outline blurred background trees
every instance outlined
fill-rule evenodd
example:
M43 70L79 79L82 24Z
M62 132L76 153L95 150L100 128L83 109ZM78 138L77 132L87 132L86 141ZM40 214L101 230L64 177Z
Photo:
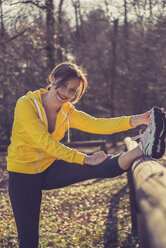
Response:
M98 117L111 117L123 115L137 114L148 110L155 105L165 107L166 85L165 81L166 75L166 0L124 0L118 1L102 0L98 1L70 0L32 0L28 1L24 0L0 0L0 138L0 145L8 144L10 136L13 119L14 108L18 98L30 90L35 90L44 87L48 84L48 76L54 66L63 61L71 61L83 66L87 70L89 85L86 93L76 107L88 113ZM73 131L72 136L72 140L99 138L100 136ZM121 133L116 139L122 139L123 135ZM114 136L111 137L115 144Z

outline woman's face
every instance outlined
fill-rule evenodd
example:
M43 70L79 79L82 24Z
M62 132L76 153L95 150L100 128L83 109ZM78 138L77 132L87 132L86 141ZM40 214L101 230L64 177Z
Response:
M70 79L61 84L58 88L56 88L56 84L55 79L52 83L51 81L52 85L52 86L50 90L51 95L52 95L58 104L64 104L64 103L72 100L76 95L78 89L80 85L80 80L77 78L72 78L74 79Z

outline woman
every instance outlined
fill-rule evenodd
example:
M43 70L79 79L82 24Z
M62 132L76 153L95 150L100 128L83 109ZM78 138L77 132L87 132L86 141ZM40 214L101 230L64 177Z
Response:
M19 99L16 105L11 139L11 143L8 149L7 164L7 168L9 172L9 194L16 222L18 233L19 244L21 248L38 248L38 233L40 209L42 194L42 190L47 190L62 187L85 180L95 178L105 178L118 176L128 170L133 161L144 154L153 157L161 157L163 153L163 139L165 133L164 124L162 127L157 124L164 119L162 112L157 107L143 114L134 116L114 118L95 118L75 109L71 102L76 102L82 97L87 85L86 75L82 69L76 65L71 63L63 63L54 68L49 78L50 84L47 90L43 89L28 93ZM148 125L150 121L150 124L141 139L141 144L131 151L126 152L112 157L101 151L95 153L91 156L81 153L74 149L70 149L59 142L63 137L65 133L70 127L91 133L108 134L127 130L142 124ZM160 143L162 143L162 148L158 149L154 147ZM162 142L159 142L161 138Z

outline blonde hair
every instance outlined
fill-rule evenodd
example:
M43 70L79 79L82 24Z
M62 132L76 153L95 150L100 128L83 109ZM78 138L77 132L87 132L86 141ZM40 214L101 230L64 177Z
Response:
M87 74L84 68L73 63L68 62L64 62L57 65L52 71L49 76L49 81L51 82L53 79L58 80L56 79L61 79L60 81L56 83L58 89L61 86L62 82L66 81L73 78L78 78L80 81L80 86L75 99L71 102L74 103L75 103L79 101L83 95L88 85L86 76ZM51 84L49 84L47 88L49 90L51 86Z

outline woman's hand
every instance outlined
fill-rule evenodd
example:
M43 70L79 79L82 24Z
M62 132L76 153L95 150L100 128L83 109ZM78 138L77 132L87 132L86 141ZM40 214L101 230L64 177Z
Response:
M100 152L95 152L93 155L89 156L87 155L84 160L84 164L90 165L94 166L99 164L103 162L103 161L109 157L111 157L111 154L106 154L102 151L98 151Z
M136 127L140 125L148 125L150 120L150 111L148 111L142 114L137 115L133 115L130 120L130 124L132 127Z
M133 115L130 120L130 122L131 126L135 127L141 125L148 125L150 120L150 111L148 111L142 114L137 115ZM160 108L161 111L164 115L166 119L166 110L164 108Z
M150 121L150 111L148 111L140 115L140 122L142 122L141 126L143 123L144 125L148 125Z

